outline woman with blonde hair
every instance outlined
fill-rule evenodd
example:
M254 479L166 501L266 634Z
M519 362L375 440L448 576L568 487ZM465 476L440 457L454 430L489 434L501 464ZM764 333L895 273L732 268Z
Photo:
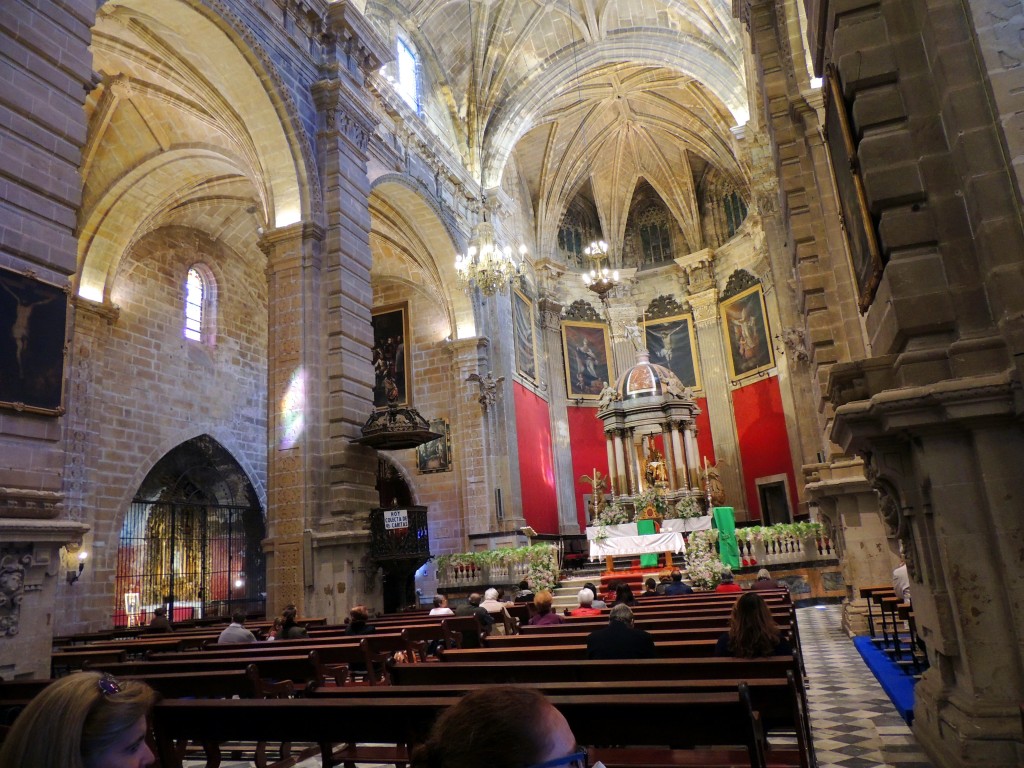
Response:
M17 718L0 749L0 768L146 768L155 762L155 757L146 740L148 733L147 716L156 698L154 691L141 682L117 680L111 676L92 672L79 672L55 681L33 699Z
M752 658L783 655L791 655L793 651L789 643L782 635L775 623L764 599L757 592L746 592L734 604L730 619L729 631L719 637L715 650L715 656L730 656L742 658Z
M539 625L560 624L564 621L562 616L552 610L553 597L550 591L546 590L542 590L535 595L533 604L536 612L529 620L529 624L535 626Z

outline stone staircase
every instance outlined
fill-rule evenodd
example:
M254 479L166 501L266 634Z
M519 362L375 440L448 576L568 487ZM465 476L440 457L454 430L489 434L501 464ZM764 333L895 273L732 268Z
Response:
M560 582L560 586L553 591L553 608L560 612L565 608L571 609L578 606L578 593L588 581L600 587L602 575L605 571L605 564L603 560L599 563L595 562L588 563L584 568L576 570L565 572L565 576ZM615 570L630 571L633 563L638 559L634 556L626 556L615 559ZM635 574L629 578L633 583L639 580ZM634 591L638 594L643 590L638 590L634 584ZM657 571L652 571L651 575L657 576ZM684 568L684 579L687 573Z

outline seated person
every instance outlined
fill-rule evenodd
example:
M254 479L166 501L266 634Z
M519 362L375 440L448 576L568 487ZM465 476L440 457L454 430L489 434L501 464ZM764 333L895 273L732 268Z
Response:
M481 631L490 634L495 623L495 619L486 610L481 607L481 595L477 593L472 593L468 596L466 604L458 606L455 610L455 616L475 616L480 627L479 631L462 630L462 648L476 648L480 647L479 635Z
M167 611L165 606L158 606L153 611L153 617L148 626L146 631L153 632L168 632L173 631L172 626L166 615Z
M615 598L614 605L623 604L630 606L635 605L636 601L634 594L628 584L621 582L615 586Z
M671 574L671 583L667 585L664 591L664 595L674 595L693 594L693 589L682 580L682 573L678 570L673 570Z
M721 573L721 581L716 587L714 591L719 593L738 592L742 592L742 587L734 582L734 576L731 569L726 568Z
M220 634L217 641L218 644L251 643L256 642L256 639L252 632L244 627L244 623L246 616L245 612L237 609L232 615L232 621Z
M297 609L293 604L288 604L282 614L282 628L277 638L286 640L297 639L304 639L308 637L308 633L304 627L296 623Z
M120 681L109 675L87 671L74 673L53 682L31 700L11 726L0 749L0 766L7 768L113 768L117 766L155 766L155 756L147 741L147 717L157 696L142 682L130 680Z
M594 595L594 599L592 604L592 608L603 609L608 607L605 601L601 598L601 594L593 583L588 582L584 584L584 588L590 590Z
M433 606L427 615L434 616L454 616L455 614L453 610L449 608L447 598L443 595L435 595L433 599Z
M485 591L483 601L480 603L481 607L490 612L501 612L504 608L505 603L499 601L499 591L494 588L489 588Z
M658 592L656 591L657 583L654 578L649 577L644 581L645 591L639 596L642 598L658 596Z
M755 582L751 585L751 589L756 590L762 590L783 589L787 588L785 584L772 578L770 573L766 568L761 568L757 574Z
M272 622L272 625L268 632L266 639L268 641L274 641L280 636L283 626L283 621L281 617L275 617Z
M655 657L655 649L653 637L648 632L633 628L634 614L629 606L621 603L612 607L607 627L595 630L589 635L587 643L587 659L638 659Z
M594 596L590 589L584 588L578 592L578 600L579 606L569 612L569 616L588 616L601 615L602 611L592 607Z
M719 637L715 650L715 656L750 658L785 655L791 655L793 651L791 645L781 634L764 600L757 592L749 591L736 600L730 618L729 631Z
M363 605L354 605L350 611L349 618L344 631L344 635L361 635L372 634L376 632L376 628L372 625L368 624L369 614L367 608Z
M534 606L537 613L530 618L529 624L533 626L540 626L565 623L563 617L556 612L552 611L553 596L549 590L543 590L536 594L534 600Z
M664 595L666 588L672 583L670 571L665 570L659 576L659 582L656 588L657 594Z
M519 604L527 604L532 603L535 595L531 589L530 589L528 581L524 580L518 584L519 589L514 598L514 603Z
M562 768L584 768L587 754L577 747L575 738L564 716L548 702L544 695L535 689L496 685L472 691L442 713L435 722L428 739L414 750L410 762L411 768L519 768L525 766L546 766Z

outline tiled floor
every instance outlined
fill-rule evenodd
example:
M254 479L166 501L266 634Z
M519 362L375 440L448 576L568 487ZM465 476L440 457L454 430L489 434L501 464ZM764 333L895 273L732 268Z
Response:
M808 683L808 694L813 736L819 768L932 768L913 736L841 628L841 610L839 606L820 606L797 610ZM296 768L313 768L321 765L318 758L300 763ZM225 761L222 768L240 768L251 764Z
M841 627L841 610L839 606L819 606L798 610L798 622L808 681L808 694L813 736L819 768L872 768L876 766L891 766L895 768L931 768L931 764L921 750L909 728L901 718Z

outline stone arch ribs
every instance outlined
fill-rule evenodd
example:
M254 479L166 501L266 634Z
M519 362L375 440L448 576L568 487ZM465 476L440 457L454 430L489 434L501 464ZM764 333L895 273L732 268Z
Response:
M484 174L485 184L492 184L501 174L509 155L519 138L535 125L539 105L552 104L563 91L567 97L575 98L574 83L578 74L612 67L626 60L647 67L662 67L689 77L703 84L734 116L746 115L748 109L741 61L731 59L723 49L714 47L707 40L667 32L646 30L616 34L614 40L603 40L592 44L574 56L571 48L564 50L544 66L538 68L508 89L500 105L488 114Z
M370 200L371 231L370 239L373 262L371 276L374 282L384 276L407 282L417 290L426 291L443 310L448 319L450 335L475 335L472 303L463 291L458 290L454 266L454 253L464 246L456 240L432 197L414 181L405 176L390 174L375 179ZM385 250L395 255L389 259L382 259Z
M110 264L123 254L123 245L131 240L130 223L165 212L154 209L147 196L134 201L132 214L119 223L98 205L101 200L111 205L122 198L111 192L145 158L198 146L225 157L191 185L166 185L155 197L165 205L185 199L202 189L202 180L228 172L248 181L244 199L258 202L262 226L276 226L322 216L318 179L312 153L295 106L272 58L248 29L220 0L130 0L100 5L92 41L96 68L108 78L89 98L101 102L91 119L85 169L103 166L106 175L84 175L83 209L91 212L81 229L97 235L106 248L80 250L80 294L99 301L110 286L101 282L115 271ZM117 131L126 131L138 140L127 144L116 140ZM116 98L106 96L107 84L122 89Z

